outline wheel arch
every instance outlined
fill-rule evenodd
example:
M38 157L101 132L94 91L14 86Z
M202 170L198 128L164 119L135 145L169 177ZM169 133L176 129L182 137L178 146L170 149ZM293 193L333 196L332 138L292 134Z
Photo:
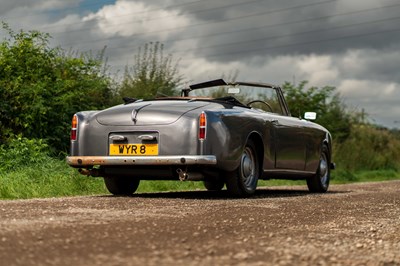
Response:
M255 145L256 149L257 156L259 161L259 172L261 176L263 172L264 154L264 142L261 136L258 132L252 131L247 138L246 142L246 144L248 140L252 140Z
M321 153L322 151L322 147L325 145L327 147L328 151L328 158L329 162L332 162L332 138L330 134L328 133L327 133L324 140L323 141L321 147Z

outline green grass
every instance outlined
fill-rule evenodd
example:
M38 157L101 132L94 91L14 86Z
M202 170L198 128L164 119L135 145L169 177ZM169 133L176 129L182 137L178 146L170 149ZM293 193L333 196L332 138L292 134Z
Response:
M16 199L39 198L67 196L109 194L104 185L103 179L84 176L79 174L77 170L70 167L64 162L50 157L44 162L31 164L6 171L0 172L0 199ZM332 184L339 184L357 182L364 182L400 179L400 172L393 170L361 171L351 173L347 171L339 170L332 171ZM139 193L150 192L170 191L201 190L205 189L202 182L158 181L141 181L138 191ZM297 181L279 180L259 180L259 186L305 185L307 183L303 180Z
M79 174L75 169L68 167L64 161L49 158L49 160L43 163L39 164L23 166L13 170L4 171L0 172L0 199L21 199L32 198L53 197L79 195L88 195L93 194L106 193L105 187L101 179L88 178Z
M168 191L178 191L197 190L201 190L205 189L203 183L204 182L187 181L183 182L179 181L156 181L142 180L137 191L139 193L147 192Z
M357 182L375 182L400 179L400 172L392 169L382 170L368 170L351 172L339 169L339 170L333 172L332 177L332 182L338 184Z

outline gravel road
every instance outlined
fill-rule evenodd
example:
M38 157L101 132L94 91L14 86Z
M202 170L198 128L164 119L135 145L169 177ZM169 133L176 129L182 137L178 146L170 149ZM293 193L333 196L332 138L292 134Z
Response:
M220 265L400 265L400 181L389 182L337 185L332 186L328 194L308 194L306 186L260 188L254 197L247 199L231 199L224 190L220 194L204 191L140 194L129 197L97 196L5 201L0 201L0 265Z

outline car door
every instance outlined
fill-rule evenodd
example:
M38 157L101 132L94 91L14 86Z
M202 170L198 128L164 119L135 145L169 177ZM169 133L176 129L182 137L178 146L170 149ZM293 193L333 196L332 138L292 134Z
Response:
M258 108L264 108L265 114L265 121L271 131L272 140L270 144L274 151L275 157L275 161L274 168L278 170L299 170L303 171L305 169L306 157L306 148L303 124L301 120L290 116L287 109L283 96L279 88L278 87L266 89L263 93L262 102L266 102Z
M274 116L270 121L272 125L274 139L275 153L275 169L290 170L304 170L306 161L306 146L304 132L302 125L299 123L299 119L285 116Z

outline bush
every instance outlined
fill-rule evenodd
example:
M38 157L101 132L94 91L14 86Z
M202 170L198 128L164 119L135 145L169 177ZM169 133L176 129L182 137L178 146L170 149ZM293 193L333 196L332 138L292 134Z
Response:
M400 140L388 130L375 128L370 125L357 124L352 126L350 136L342 143L336 143L334 149L334 158L339 168L348 171L371 170L378 170L385 169L400 170Z
M0 171L8 171L36 164L42 163L49 159L49 147L44 140L40 139L29 139L21 136L17 136L9 140L9 142L0 146Z
M5 23L2 27L7 31L10 38L0 43L0 143L6 143L15 133L30 139L45 139L48 145L54 150L66 152L69 144L69 132L71 120L74 113L85 110L101 109L109 106L112 97L111 80L105 73L105 67L102 61L102 52L95 57L88 54L81 54L77 55L67 54L59 48L49 48L49 41L50 35L35 31L14 33Z
M134 57L134 66L130 68L126 67L124 77L121 85L118 89L118 99L115 100L115 103L119 103L123 97L131 97L148 99L163 96L173 96L177 94L176 88L181 84L182 76L178 73L177 66L173 61L172 55L165 56L163 52L163 45L158 42L154 43L148 43L139 48L138 52Z

